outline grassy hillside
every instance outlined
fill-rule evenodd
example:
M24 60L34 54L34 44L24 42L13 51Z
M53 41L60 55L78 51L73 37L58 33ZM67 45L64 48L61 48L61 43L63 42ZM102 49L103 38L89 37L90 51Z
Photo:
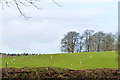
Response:
M47 67L45 66L54 67L66 68L73 69L86 69L103 68L117 68L118 64L117 63L116 57L117 59L117 52L112 51L108 51L106 52L88 52L74 53L70 53L54 54L41 55L33 56L34 55L24 56L8 57L3 57L2 60L2 67L5 67L5 63L8 62L8 67L22 68L23 67Z

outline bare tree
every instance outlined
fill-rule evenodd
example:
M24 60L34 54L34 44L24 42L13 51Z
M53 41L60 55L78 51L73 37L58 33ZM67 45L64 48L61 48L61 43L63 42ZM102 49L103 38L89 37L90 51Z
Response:
M82 50L84 46L84 35L79 35L79 37L78 48L77 52L82 52Z
M78 33L74 31L70 31L72 32L68 32L61 41L61 51L64 52L70 52L68 53L73 52L71 53L75 52L77 44L78 44L78 39L79 33Z
M86 30L84 31L85 43L85 48L87 52L90 52L90 48L92 47L92 40L93 32L95 31L91 30Z
M61 51L66 52L73 52L71 53L76 52L81 52L85 49L86 52L94 52L107 51L116 50L114 49L118 47L117 46L118 40L114 34L110 33L104 33L100 31L101 32L96 32L95 34L93 30L86 30L85 29L84 34L80 35L80 34L74 31L68 32L61 41Z
M103 44L102 42L103 46L102 44L103 51L109 51L113 50L114 46L115 39L115 35L114 35L111 33L106 33L104 39L103 40Z
M94 37L93 37L93 40L94 40L95 51L99 52L101 50L102 47L102 45L101 45L105 34L103 32L97 32L93 35ZM103 45L104 45L104 44Z

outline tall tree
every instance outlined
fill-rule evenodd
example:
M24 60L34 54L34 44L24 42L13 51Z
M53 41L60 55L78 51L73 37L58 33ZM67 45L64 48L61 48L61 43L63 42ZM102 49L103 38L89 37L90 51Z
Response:
M102 52L101 48L102 46L101 45L104 38L104 35L106 35L102 32L97 32L93 35L94 37L93 36L94 43L95 49L94 47L95 51L99 52L101 50Z
M76 48L78 43L78 39L79 33L78 33L74 31L70 31L72 32L68 32L61 41L61 51L64 52L72 52L72 53L76 51Z
M103 47L102 45L103 51L109 51L113 50L114 46L115 39L115 35L114 35L111 33L106 33L104 38L103 41Z
M92 37L94 32L93 30L86 30L84 31L85 43L85 48L87 52L90 52L91 51L92 43L92 39L93 41Z
M78 48L77 52L82 52L82 50L84 46L84 35L79 35L79 37L78 46L77 44Z

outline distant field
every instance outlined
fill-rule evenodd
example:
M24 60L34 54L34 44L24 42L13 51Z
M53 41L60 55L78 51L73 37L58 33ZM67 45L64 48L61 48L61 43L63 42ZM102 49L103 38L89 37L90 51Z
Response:
M118 68L117 59L117 52L113 51L108 51L106 52L88 52L74 53L70 53L54 54L39 55L35 56L31 55L27 56L23 56L9 57L3 57L2 60L2 67L5 67L6 62L8 62L8 67L22 68L23 67L47 67L45 66L54 67L66 68L73 69L87 69L104 68Z

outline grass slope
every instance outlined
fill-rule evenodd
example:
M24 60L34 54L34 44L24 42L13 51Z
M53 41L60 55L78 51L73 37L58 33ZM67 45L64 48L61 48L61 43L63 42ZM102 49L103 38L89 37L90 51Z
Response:
M51 54L42 55L32 56L34 55L24 56L8 57L3 57L2 60L2 67L5 67L5 63L8 62L8 67L22 68L23 67L47 67L45 66L54 67L66 68L73 69L87 69L104 68L118 68L117 59L116 59L118 55L117 56L117 52L113 51L108 51L106 52L89 52L73 53L68 53L56 54L52 54L52 58L51 55Z

